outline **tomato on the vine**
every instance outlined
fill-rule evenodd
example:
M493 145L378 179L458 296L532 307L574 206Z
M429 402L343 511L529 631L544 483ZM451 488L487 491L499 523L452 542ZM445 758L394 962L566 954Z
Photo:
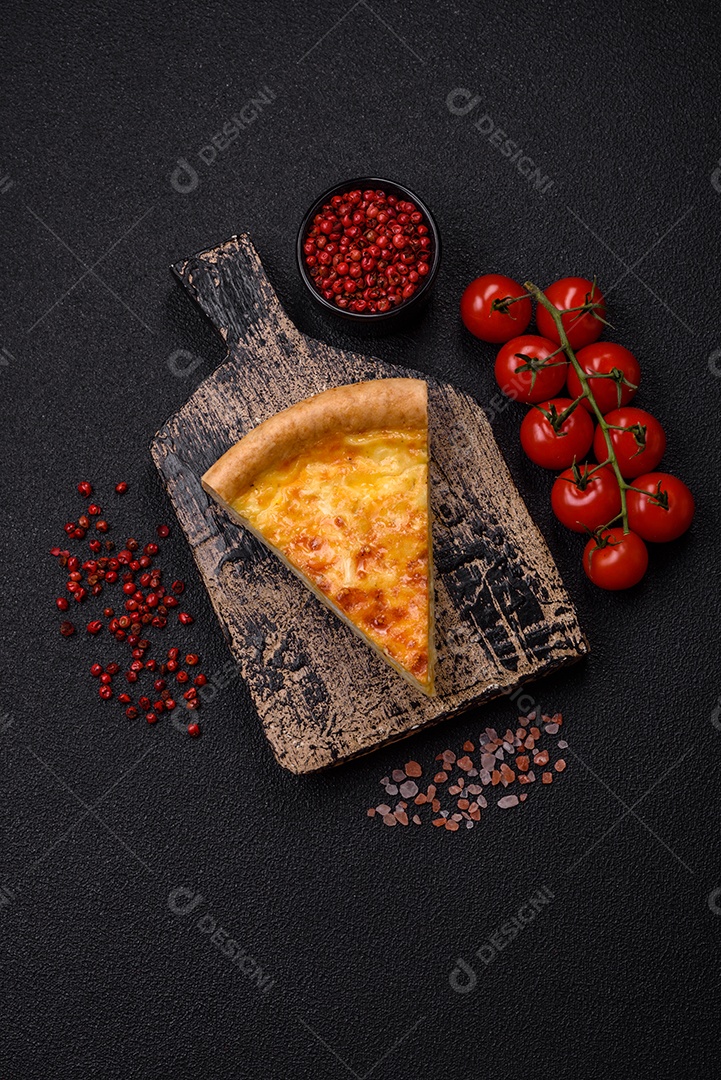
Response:
M523 335L514 338L502 346L497 355L494 370L496 381L503 392L514 400L527 404L540 402L553 397L561 390L566 380L568 362L563 352L558 352L559 347L548 339L535 335Z
M523 333L529 325L532 313L532 305L522 286L509 277L498 274L488 274L477 278L469 284L462 295L460 307L462 321L468 330L476 337L484 341L497 344L503 343ZM517 297L524 297L514 303L505 303Z
M590 389L600 410L604 414L627 404L636 394L641 375L640 365L634 355L626 348L616 343L601 341L583 347L575 355L582 369L590 378ZM568 371L567 385L570 396L575 399L582 393L582 386L575 369L571 366ZM585 397L581 404L591 412L593 407Z
M610 411L605 417L605 422L613 428L609 433L621 474L625 479L630 479L655 469L661 460L666 447L666 437L663 427L657 419L644 410L633 407L625 407ZM600 426L596 430L593 444L596 457L599 462L605 462L608 457L608 450L603 431ZM628 430L613 430L619 428Z
M693 495L685 483L673 475L661 472L652 472L638 477L633 481L634 488L640 488L649 494L643 494L633 490L627 490L627 505L629 526L646 541L665 542L675 540L688 530L694 517L695 507Z
M617 591L632 587L642 579L648 567L648 552L644 541L634 532L625 533L621 527L615 527L604 531L597 537L591 538L584 549L583 566L588 577L595 585L608 590Z
M563 471L555 481L551 493L551 503L554 514L563 525L576 532L594 531L611 523L621 513L621 498L619 486L613 470L609 466L596 467L587 464Z
M574 461L584 458L592 444L594 427L592 419L586 411L577 407L559 424L560 417L573 402L570 398L557 397L534 406L528 411L521 424L520 435L522 447L529 458L535 463L548 469L562 469L570 467Z
M592 311L570 311L562 316L562 323L570 345L574 350L595 342L600 336L603 329L606 310L604 298L595 282L579 277L566 277L558 280L544 290L544 296L559 310L578 308L589 304L600 305ZM560 343L560 339L553 317L540 303L536 311L536 323L540 333L554 342Z

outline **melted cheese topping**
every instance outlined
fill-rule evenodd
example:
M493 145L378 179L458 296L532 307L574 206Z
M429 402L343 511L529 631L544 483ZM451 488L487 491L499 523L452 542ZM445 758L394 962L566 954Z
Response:
M259 476L251 488L233 502L233 507L321 591L370 640L423 684L430 684L429 651L430 619L428 479L428 434L423 430L379 431L330 437Z

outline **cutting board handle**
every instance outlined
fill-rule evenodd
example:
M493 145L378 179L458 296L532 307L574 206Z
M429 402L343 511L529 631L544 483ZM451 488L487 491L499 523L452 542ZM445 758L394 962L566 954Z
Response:
M225 341L230 345L242 341L251 341L255 336L281 333L290 337L298 337L298 332L283 310L276 294L262 266L259 255L247 234L240 234L213 248L199 253L172 266L172 270L204 312Z

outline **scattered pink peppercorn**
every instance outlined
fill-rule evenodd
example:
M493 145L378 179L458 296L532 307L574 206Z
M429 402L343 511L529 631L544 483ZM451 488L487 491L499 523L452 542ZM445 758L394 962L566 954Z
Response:
M192 722L194 723L189 724L187 728L188 733L191 737L196 738L200 735L200 725L196 722Z
M123 547L96 535L88 538L89 558L54 545L49 551L67 574L66 588L69 596L56 597L57 610L68 612L70 595L79 604L120 582L123 590L120 607L125 611L116 617L116 608L108 605L102 609L103 619L90 619L85 625L89 635L94 636L106 628L118 642L126 641L133 657L128 670L123 672L128 683L135 683L143 679L145 669L153 674L153 687L158 699L152 703L147 696L141 697L137 707L127 691L115 695L131 720L144 713L149 723L155 723L165 711L174 711L177 705L163 677L156 679L155 674L178 673L179 684L190 684L191 675L180 668L182 661L179 647L169 648L167 662L143 659L151 644L148 639L139 637L145 628L165 629L170 609L181 606L178 597L185 592L185 582L176 579L170 586L163 585L163 571L153 563L159 551L158 543L150 542L143 547L135 538L129 537ZM85 511L74 521L67 522L63 529L72 540L84 540L88 530L94 527L95 533L105 534L111 529L99 503L89 502ZM104 667L97 662L90 666L91 675L99 680L98 693L103 701L113 698L113 676L121 672L121 665L114 661ZM183 703L195 710L200 704L196 687L205 685L205 676L198 675L183 695ZM61 635L69 637L77 631L75 625L67 620L60 624ZM92 484L83 480L77 490L88 500L93 493ZM199 662L199 655L189 651L185 656L187 667L192 670ZM160 524L156 526L157 538L165 539L171 534L168 524ZM180 625L190 626L195 619L187 612L178 612ZM124 494L129 486L124 482L116 485L116 493ZM199 727L192 724L192 734L199 734ZM349 276L356 272L355 266L349 266Z

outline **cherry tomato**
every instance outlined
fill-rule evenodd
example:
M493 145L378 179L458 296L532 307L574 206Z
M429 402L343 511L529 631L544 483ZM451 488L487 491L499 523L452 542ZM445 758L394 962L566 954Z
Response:
M495 360L495 378L502 391L514 400L527 404L540 402L553 397L561 390L566 380L568 362L562 352L557 352L558 346L549 340L536 335L523 335L514 338L501 347ZM549 356L553 356L547 365L543 363ZM523 366L527 370L517 370Z
M601 319L605 318L606 307L604 299L597 285L587 279L575 277L561 278L543 291L545 295L558 310L577 308L588 303L594 303L602 305L595 310L600 319L590 312L574 311L562 316L562 323L570 344L574 350L595 342L601 335L604 325ZM554 342L561 343L552 315L542 306L538 304L536 312L536 323L540 333Z
M575 470L567 469L555 480L551 493L552 508L559 521L568 528L576 532L593 531L612 522L621 511L621 497L618 482L612 469L606 465L594 471L593 466L585 465Z
M619 344L608 342L598 342L584 347L577 352L576 357L583 371L589 375L606 375L613 374L614 378L593 377L589 380L591 390L600 409L603 414L627 404L636 394L641 375L640 366L634 355L627 349ZM575 399L582 391L581 383L573 367L569 366L567 383L570 396ZM588 399L584 399L581 404L591 412L592 408Z
M584 549L583 564L586 574L594 584L604 589L616 591L629 588L638 583L644 575L648 566L648 551L642 539L632 531L625 534L620 526L603 531L600 538L591 538Z
M531 299L525 296L523 287L511 278L498 274L489 274L476 278L465 290L461 299L460 310L464 325L475 337L490 343L504 343L524 332L530 322L532 311ZM519 296L524 296L522 300L505 306L502 302Z
M633 482L634 488L640 488L649 493L648 497L633 490L626 491L629 526L646 541L657 542L673 541L687 531L694 517L695 505L692 493L682 481L670 474L659 472L652 472L638 477Z
M557 418L573 403L571 399L557 397L531 408L522 421L520 432L521 444L528 457L535 463L549 469L568 469L575 461L585 457L593 441L594 422L586 411L577 406L556 431L547 414Z
M646 411L633 407L625 407L608 412L605 417L606 422L613 427L628 429L628 431L611 430L610 435L622 476L628 479L633 478L656 468L665 452L666 440L664 429L658 420ZM606 461L608 457L607 447L603 432L600 426L596 429L593 446L598 462Z

